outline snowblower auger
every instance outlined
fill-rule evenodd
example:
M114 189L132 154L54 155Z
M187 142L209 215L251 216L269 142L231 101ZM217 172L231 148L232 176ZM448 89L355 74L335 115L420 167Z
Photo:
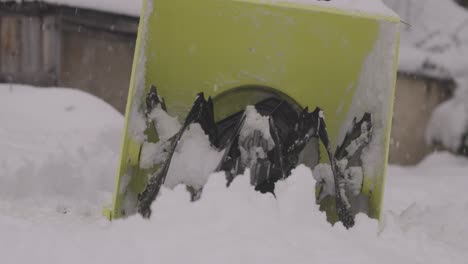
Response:
M200 130L207 134L214 151L223 151L218 164L209 170L225 170L228 184L239 173L247 168L251 169L251 183L260 191L274 191L274 182L286 178L293 167L303 163L312 168L317 181L317 200L331 222L341 220L345 226L353 226L352 216L361 211L376 219L380 217L391 124L398 46L399 18L392 14L361 10L357 13L329 2L306 2L247 0L145 0L136 46L126 113L121 157L112 206L105 214L111 219L139 212L148 215L149 202L158 194L158 189L152 190L149 186L167 185L170 178L154 177L169 169L170 152L175 148L178 155L177 138ZM159 131L152 114L154 108L186 122L167 134ZM245 130L251 123L250 114L256 114L266 130L257 129ZM309 112L305 106L319 106L326 114L326 129L319 110ZM163 151L150 160L145 159L149 151L157 145ZM192 199L198 199L203 186L198 184L192 191ZM195 96L201 93L206 97L198 96L196 104L191 108ZM152 83L158 88L150 89Z
M157 197L160 189L166 179L174 152L184 133L191 124L199 123L203 131L207 135L212 146L226 153L221 160L217 170L224 170L229 184L235 176L243 173L245 169L250 168L251 184L260 192L270 192L274 194L275 183L279 180L287 178L295 167L299 165L299 156L312 138L320 138L326 150L332 168L335 185L336 204L338 219L348 228L354 225L354 217L350 211L351 207L347 197L346 190L347 181L345 168L336 164L345 159L349 159L368 144L371 133L371 115L366 113L361 121L353 126L353 130L347 134L343 143L338 149L337 155L333 155L328 136L322 110L317 108L310 114L307 107L298 114L289 103L274 97L270 97L259 102L252 108L234 114L216 123L214 119L214 111L211 97L206 100L201 92L197 97L182 127L170 140L167 157L162 166L149 180L143 192L138 197L138 212L144 217L149 218L151 214L151 205ZM146 99L146 108L149 113L164 101L152 85ZM268 118L268 126L269 136L262 132L265 124L246 122L251 116L253 111ZM188 185L189 190L193 190L192 201L199 199L201 194L201 190ZM306 163L310 168L317 164ZM249 131L244 135L245 130Z

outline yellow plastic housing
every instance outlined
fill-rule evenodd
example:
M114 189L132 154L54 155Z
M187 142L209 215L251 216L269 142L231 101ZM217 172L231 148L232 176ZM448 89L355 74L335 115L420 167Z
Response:
M323 7L310 4L284 3L277 1L245 0L147 0L144 4L138 36L127 107L121 158L112 207L105 213L111 219L122 216L122 205L128 195L135 195L143 190L149 173L157 169L146 171L139 168L139 155L142 141L136 135L134 124L135 115L142 114L145 92L152 83L158 88L158 93L165 98L169 113L178 116L181 121L189 111L197 93L201 92L214 98L216 118L220 119L255 101L256 90L248 96L236 96L234 88L251 85L271 87L273 92L288 98L302 107L309 106L312 110L317 106L325 111L328 132L335 147L342 140L354 117L360 118L365 111L373 114L374 134L367 156L364 160L364 183L363 194L369 207L365 210L371 217L379 218L382 198L390 131L395 80L399 30L399 18ZM146 129L147 139L157 142L157 134Z

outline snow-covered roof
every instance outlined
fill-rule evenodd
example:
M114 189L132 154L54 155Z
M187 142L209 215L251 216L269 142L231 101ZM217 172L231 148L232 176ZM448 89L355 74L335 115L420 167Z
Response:
M44 2L48 3L73 7L84 8L114 13L132 16L140 16L142 5L142 0L38 0L0 0L0 2L11 2L15 1L19 3L20 2Z
M438 78L449 78L456 79L468 75L468 11L460 7L452 0L383 0L387 5L398 13L406 25L402 25L400 54L399 59L399 70L403 72L421 74Z

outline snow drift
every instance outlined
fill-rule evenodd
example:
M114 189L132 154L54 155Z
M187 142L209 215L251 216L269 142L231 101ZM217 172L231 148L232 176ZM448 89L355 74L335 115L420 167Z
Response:
M100 211L103 202L109 200L113 189L114 176L118 165L117 160L120 147L121 128L123 124L123 117L113 108L99 99L78 90L59 88L38 88L16 85L0 85L0 200L4 202L24 202L33 206L55 208L60 211L67 211L73 208L89 212L89 203L95 203L93 210Z

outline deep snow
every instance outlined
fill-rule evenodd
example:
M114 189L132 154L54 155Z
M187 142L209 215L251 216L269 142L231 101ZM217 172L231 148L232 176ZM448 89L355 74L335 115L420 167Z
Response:
M161 197L153 207L154 216L149 222L137 216L109 223L100 215L100 207L110 200L117 163L123 117L99 99L75 90L35 88L12 85L0 85L0 199L0 246L2 263L267 263L466 263L468 244L468 194L465 189L468 184L468 160L443 153L433 154L418 166L408 168L390 167L386 186L384 218L380 228L377 221L360 214L355 228L347 232L340 224L332 228L314 203L314 180L309 169L300 166L287 181L278 186L276 199L253 191L249 185L248 176L237 177L230 188L226 190L224 177L218 174L211 175L201 200L196 203L189 203L189 195L181 185L174 190L163 189Z

